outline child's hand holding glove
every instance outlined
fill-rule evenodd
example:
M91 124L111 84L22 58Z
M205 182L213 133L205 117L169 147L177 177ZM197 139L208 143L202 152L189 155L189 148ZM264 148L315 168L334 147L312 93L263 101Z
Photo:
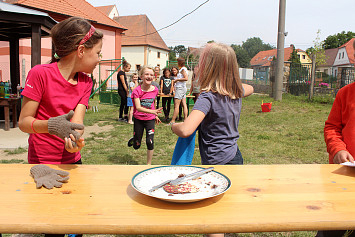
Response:
M48 128L49 134L58 136L59 137L65 141L65 138L70 138L70 134L74 135L75 141L79 140L81 136L79 132L75 131L75 129L82 130L84 129L84 125L70 122L70 120L73 116L75 112L71 110L68 114L63 115L49 118L48 123ZM77 144L73 141L72 144L74 148Z

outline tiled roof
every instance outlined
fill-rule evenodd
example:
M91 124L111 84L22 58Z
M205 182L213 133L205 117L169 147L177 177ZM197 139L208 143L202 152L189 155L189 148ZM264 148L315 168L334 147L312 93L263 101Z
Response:
M326 63L322 65L318 65L321 66L331 66L333 65L338 52L338 48L335 48L331 49L326 49L325 51L326 59Z
M276 59L277 53L277 49L270 49L272 50L262 51L261 51L252 58L250 62L251 66L270 66L272 61L275 56ZM293 50L293 46L284 49L284 60L285 62L289 60L290 57ZM296 49L297 52L301 52L304 50L298 49Z
M153 25L149 19L146 15L133 15L129 16L120 16L114 19L124 26L129 29L123 33L125 34L122 36L122 46L130 46L147 45L162 49L169 51L169 49Z
M346 49L347 54L349 59L350 64L355 64L354 52L353 43L355 39L355 38L352 38L352 39L348 41L348 42L338 48L340 48L345 47Z
M117 28L126 29L117 22L113 20L84 0L5 0L7 2L40 10L50 12L56 13L69 16L76 16L81 17L96 23L113 27Z
M116 5L110 5L106 6L101 6L95 7L107 16L109 16L109 15L112 10L112 8Z

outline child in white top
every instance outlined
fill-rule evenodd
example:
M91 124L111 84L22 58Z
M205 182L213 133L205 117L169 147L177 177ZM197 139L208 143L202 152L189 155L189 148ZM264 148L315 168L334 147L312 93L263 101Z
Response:
M136 73L135 72L132 76L132 80L129 84L129 93L127 99L127 105L129 108L128 122L129 124L133 124L133 119L132 121L133 115L133 104L131 96L132 92L138 85L138 74Z

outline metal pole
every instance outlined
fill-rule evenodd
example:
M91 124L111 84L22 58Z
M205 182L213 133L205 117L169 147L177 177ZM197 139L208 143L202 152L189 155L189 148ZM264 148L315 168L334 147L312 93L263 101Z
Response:
M280 101L282 100L283 78L284 74L283 70L284 62L284 49L285 27L285 12L286 0L280 0L279 3L279 16L278 29L277 48L277 52L276 71L275 80L274 91L273 95L275 100Z

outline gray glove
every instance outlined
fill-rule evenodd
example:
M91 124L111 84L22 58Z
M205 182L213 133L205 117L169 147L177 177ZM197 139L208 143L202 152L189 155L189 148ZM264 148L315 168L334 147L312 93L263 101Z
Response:
M69 178L69 172L60 170L56 170L49 167L45 165L39 164L41 165L36 165L31 168L30 171L31 175L34 179L36 183L36 188L40 188L43 186L48 189L52 189L54 187L60 188L63 184L63 182L67 182Z
M75 111L71 110L68 114L63 115L49 118L48 123L48 128L49 134L55 135L59 137L64 140L66 138L70 138L69 134L71 134L75 137L76 141L80 138L81 135L76 131L74 129L82 130L84 129L84 125L70 122L70 120L73 116ZM77 146L75 142L72 142L73 146Z

